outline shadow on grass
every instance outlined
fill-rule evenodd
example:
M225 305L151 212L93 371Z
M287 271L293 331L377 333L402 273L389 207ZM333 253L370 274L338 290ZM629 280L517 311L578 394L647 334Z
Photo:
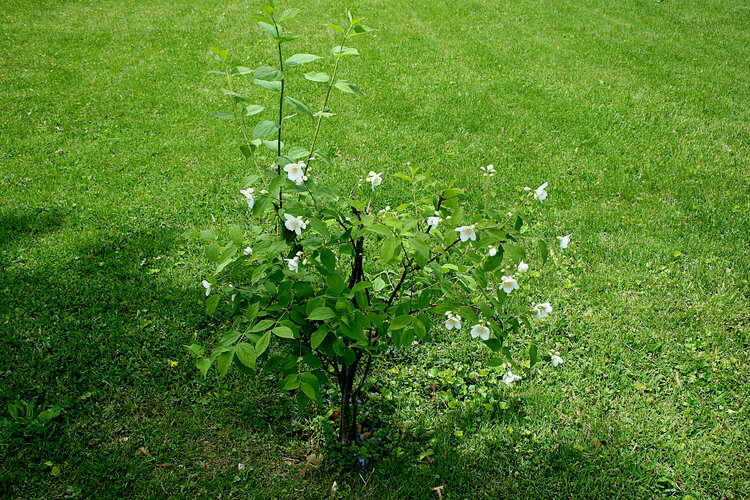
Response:
M233 489L253 498L327 498L333 481L337 481L343 494L359 498L436 498L431 488L444 484L446 498L494 498L513 495L532 497L601 496L605 491L619 498L642 495L639 469L622 451L580 450L569 444L537 446L526 438L494 438L466 447L446 436L427 460L416 458L427 441L417 437L394 443L394 455L379 460L374 473L338 473L333 467L314 469L305 463L305 455L313 449L308 441L288 429L294 412L288 397L262 384L241 396L242 384L196 380L194 368L186 363L170 373L167 359L186 359L182 346L191 332L206 326L206 317L199 303L200 289L183 289L162 276L158 266L171 260L179 236L173 231L155 230L104 234L77 249L68 261L31 269L20 267L3 272L0 294L0 322L3 327L0 382L0 408L15 400L34 402L38 409L62 404L64 413L41 435L0 433L0 496L68 495L173 496L226 492ZM18 234L49 230L63 223L62 214L37 221L29 214L13 218L12 231L4 230L5 243ZM61 477L51 478L46 461L61 465ZM237 470L237 463L249 465L242 473ZM399 445L406 455L395 456Z
M35 209L17 210L12 212L0 213L0 248L25 235L40 234L51 232L62 226L67 216L63 211L57 208L39 208Z
M165 257L180 237L172 231L151 231L102 235L95 241L79 246L68 261L36 266L32 269L22 267L9 269L2 276L4 287L0 289L0 320L5 323L5 366L13 366L12 376L4 381L3 396L44 400L53 393L57 396L74 396L115 384L132 384L142 377L159 378L150 368L149 360L175 346L180 339L166 339L166 331L190 323L193 327L206 320L196 303L199 290L184 290L159 277L158 258ZM18 225L33 231L37 227L25 217L17 217Z

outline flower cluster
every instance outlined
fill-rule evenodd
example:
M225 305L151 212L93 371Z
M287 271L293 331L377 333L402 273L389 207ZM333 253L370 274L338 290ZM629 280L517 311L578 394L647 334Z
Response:
M436 229L437 228L439 224L443 220L440 216L439 212L435 211L433 216L427 217L426 222L428 226L432 229Z
M240 193L244 195L246 199L249 208L252 209L254 206L255 201L254 194L254 189L252 188L248 188L244 190L241 190Z
M478 337L485 341L489 339L490 333L489 322L483 321L478 324L472 326L470 333L473 339L474 338Z
M445 315L446 317L445 326L447 330L455 329L458 330L462 328L461 322L462 318L457 314L455 314L451 311L446 311Z
M469 226L461 226L456 228L455 231L459 233L459 235L461 242L465 242L469 240L476 241L475 225Z
M552 311L551 303L547 302L537 304L532 307L534 314L533 319L539 319L547 317Z
M298 251L294 257L290 259L284 259L287 263L288 269L293 272L298 272L300 264L300 258L302 258L302 264L305 265L310 262L305 258L302 251Z
M365 180L371 184L373 192L375 188L381 185L383 172L379 173L373 172L375 171L370 171L367 176Z
M506 374L503 379L503 381L506 385L510 385L513 383L522 379L522 377L512 372L512 365L509 363L504 363L502 366L503 370L507 370Z
M301 218L292 215L284 212L285 222L285 226L289 231L294 232L297 236L301 235L301 231L307 227L307 222Z
M550 351L549 353L551 357L550 361L554 368L564 363L564 360L560 357L559 352L554 352Z
M520 288L516 280L511 276L503 276L500 287L506 294L510 294L512 291Z
M485 173L481 174L485 177L494 177L497 173L495 169L493 164L489 164L491 165L487 165L487 167L480 167L480 169Z
M534 191L534 198L542 202L546 199L548 194L547 193L545 189L549 183L545 182Z
M287 174L288 179L294 182L298 185L302 185L309 178L305 174L305 170L307 166L305 163L301 161L297 163L290 163L285 166L284 170Z

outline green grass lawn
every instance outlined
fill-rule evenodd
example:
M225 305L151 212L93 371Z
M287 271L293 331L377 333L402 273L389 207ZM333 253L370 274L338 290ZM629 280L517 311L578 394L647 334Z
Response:
M496 187L514 201L520 189L549 181L549 198L537 215L537 228L549 234L573 234L572 251L545 275L555 313L533 336L541 345L560 351L566 363L509 389L481 368L490 355L462 336L439 333L433 342L397 353L379 366L380 394L369 403L390 443L361 473L345 472L329 459L316 467L305 462L310 453L320 453L310 421L328 407L299 410L270 378L201 378L183 344L207 343L227 327L224 316L206 317L200 280L208 268L196 245L179 237L188 228L225 230L248 215L238 191L248 167L239 153L236 129L208 113L227 108L208 46L231 47L233 63L252 67L275 62L272 47L249 16L261 7L240 2L102 1L4 1L0 19L0 259L0 497L110 497L319 498L328 496L335 480L343 498L438 498L432 487L444 485L443 498L558 497L647 497L744 498L750 496L750 148L750 4L720 1L363 1L350 5L376 32L353 42L363 56L346 62L342 75L361 86L365 97L337 94L331 106L339 115L324 124L324 143L341 151L334 167L319 167L318 176L345 187L372 170L384 171L383 205L409 194L390 175L416 165L433 177L467 187L469 208L481 198L480 167L492 162L499 171ZM335 39L322 25L344 21L340 2L294 0L280 6L304 9L291 26L305 36L291 44L295 52L328 53ZM62 414L46 424L13 423L5 406L21 401L40 411L59 404ZM307 101L320 100L322 91L299 78L289 84ZM433 401L433 388L460 401L452 407ZM242 86L262 103L267 97L249 83ZM310 134L312 126L300 120L298 134ZM528 333L513 345L518 351L531 340Z

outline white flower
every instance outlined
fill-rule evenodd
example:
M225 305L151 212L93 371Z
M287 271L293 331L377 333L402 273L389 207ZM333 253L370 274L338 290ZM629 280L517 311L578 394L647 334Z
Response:
M205 295L208 296L210 295L211 291L211 283L206 280L204 280L203 279L202 284L206 290Z
M457 330L461 329L461 320L462 318L458 315L454 315L451 313L446 313L448 318L445 323L446 330L456 329Z
M368 175L365 180L371 183L372 187L373 190L380 185L381 185L383 172L379 173L373 172L375 171L370 171Z
M298 257L295 257L291 259L284 259L287 263L289 271L298 272L299 266Z
M545 200L547 196L547 191L546 193L545 189L549 183L545 182L535 190L534 194L534 198L535 198L541 202Z
M535 319L539 319L547 317L552 311L552 308L549 302L537 304L531 309L535 313L533 317Z
M555 353L550 352L551 359L551 363L553 367L557 367L559 365L564 363L564 360L559 356L559 352L555 352Z
M523 261L521 261L518 266L518 268L517 268L519 272L524 273L528 271L529 266Z
M249 246L245 248L243 253L244 253L245 256L251 255L253 252L252 248Z
M506 375L503 379L503 381L506 385L510 385L516 381L521 380L522 377L518 376L520 375L513 374L511 370L509 370Z
M238 294L236 293L235 293L231 295L231 300L233 303L235 299ZM234 291L234 286L231 284L229 284L228 287L231 290L229 291Z
M298 185L300 185L307 180L307 176L305 176L304 168L307 166L304 162L299 162L297 163L289 163L284 167L284 171L287 172L288 179L294 182Z
M302 219L294 216L284 212L284 217L286 218L285 227L290 231L295 232L298 236L302 234L301 233L302 229L306 229L307 223Z
M483 176L488 177L492 177L496 175L496 171L493 164L491 164L486 167L480 167L481 170L484 171Z
M569 244L572 233L565 236L561 237L560 238L560 246L561 250L563 250L567 248Z
M483 340L489 340L490 330L486 325L481 324L477 324L472 326L471 333L472 338L480 337Z
M497 248L491 245L489 247L489 252L488 252L490 257L494 257L497 253Z
M476 241L476 235L473 226L462 226L455 229L455 231L459 232L461 242L465 242L469 240Z
M502 282L500 287L506 294L510 294L514 290L520 288L516 280L511 276L502 276Z
M253 188L249 188L245 190L241 190L240 193L244 195L246 198L247 203L250 209L252 209L254 205L255 199L253 194L254 192Z
M436 229L439 224L442 220L440 217L434 216L430 216L432 217L428 217L426 221L428 226L429 226L433 229Z

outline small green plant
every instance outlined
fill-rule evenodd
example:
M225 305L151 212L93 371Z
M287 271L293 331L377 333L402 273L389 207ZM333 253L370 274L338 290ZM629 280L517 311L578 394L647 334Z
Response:
M18 402L8 404L7 408L9 417L1 421L3 427L10 430L11 433L16 432L21 432L27 434L40 434L49 428L50 422L61 414L62 408L58 406L54 406L48 409L43 409L37 408L33 402L17 401Z
M296 8L279 13L269 2L255 18L278 48L278 64L254 68L228 66L228 50L211 49L224 69L211 72L225 77L232 110L214 113L218 118L236 121L243 138L242 152L256 172L246 177L240 191L250 212L249 223L232 227L228 241L220 241L212 230L188 232L208 241L204 254L216 267L203 281L208 315L214 315L222 299L233 315L233 327L209 352L197 343L186 347L198 357L197 368L205 375L213 365L223 377L232 365L251 376L259 369L279 372L281 389L295 392L300 407L311 400L322 403L321 388L332 383L339 389L338 443L348 447L356 438L358 408L376 358L394 346L407 346L428 339L435 328L444 328L458 336L470 329L470 337L495 353L488 361L489 366L504 366L506 385L521 379L522 367L515 364L504 342L511 334L550 314L550 303L530 304L519 290L533 284L538 272L527 272L532 262L539 270L549 258L548 239L531 237L523 230L528 205L546 199L545 184L520 196L515 209L502 209L501 198L491 184L497 173L492 165L481 169L486 181L481 212L472 214L461 201L465 191L452 185L440 186L416 168L390 176L372 171L355 186L342 190L326 184L324 169L316 167L334 159L318 144L323 121L334 116L329 107L333 90L360 95L359 86L337 78L341 62L360 53L347 45L352 38L371 31L348 13L348 26L326 25L339 34L340 42L330 51L334 61L331 74L314 71L303 74L306 80L325 86L317 113L300 100L290 96L289 77L303 65L323 59L311 54L284 55L284 48L295 39L282 27L299 12ZM278 113L276 119L248 123L266 110L235 90L234 78L252 74L253 82L265 90L278 93ZM285 105L291 106L302 119L311 119L316 127L307 147L284 144L285 132L296 115L285 115ZM404 182L412 196L396 207L380 207L378 191L391 182ZM528 369L537 362L537 345L530 345ZM263 168L263 157L272 154L273 168ZM569 235L560 245L567 246Z

